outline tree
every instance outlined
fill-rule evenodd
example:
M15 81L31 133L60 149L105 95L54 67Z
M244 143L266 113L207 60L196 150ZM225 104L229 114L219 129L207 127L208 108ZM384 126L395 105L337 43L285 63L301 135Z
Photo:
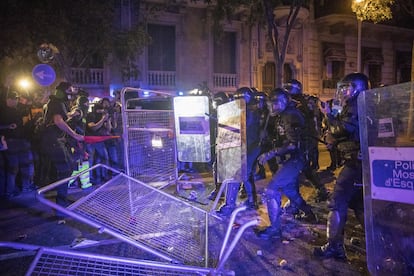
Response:
M266 39L271 47L275 63L275 74L276 86L278 87L282 86L283 67L291 31L293 27L297 22L297 17L301 8L308 5L309 1L303 0L287 0L283 1L273 0L224 0L210 1L206 0L205 2L213 6L214 27L215 33L220 32L222 24L224 20L230 20L234 18L236 12L242 12L247 24L251 26L255 24L266 28L267 34ZM289 6L290 8L288 15L282 20L276 20L274 12L275 8L280 6ZM282 28L284 28L284 32L280 32Z
M375 23L379 23L379 22L388 20L392 18L391 6L394 2L394 0L353 0L351 8L356 14L358 20L362 21L366 20L371 21Z
M116 28L114 23L116 18L115 1L111 0L102 1L98 0L60 1L46 0L3 0L0 4L0 21L2 28L0 35L0 40L3 44L0 48L0 60L3 62L7 61L7 70L0 71L2 82L11 70L28 71L38 62L36 54L40 45L44 43L55 46L55 58L52 63L61 78L71 81L70 67L86 68L97 67L102 68L103 63L111 52L125 64L131 65L137 55L141 53L143 48L149 41L144 28L138 24L129 29Z
M291 31L296 22L297 16L301 8L305 1L297 0L291 1L290 6L290 10L286 20L280 22L284 23L285 31L283 38L280 41L279 34L279 27L276 23L275 16L273 11L277 5L273 2L269 1L263 0L264 9L266 14L267 24L267 37L272 47L273 51L273 55L275 60L276 74L276 87L281 87L282 84L283 68L286 52L288 46L290 34Z
M400 6L402 10L406 12L406 13L412 17L414 17L414 1L412 0L409 1L405 0L397 0L397 2Z

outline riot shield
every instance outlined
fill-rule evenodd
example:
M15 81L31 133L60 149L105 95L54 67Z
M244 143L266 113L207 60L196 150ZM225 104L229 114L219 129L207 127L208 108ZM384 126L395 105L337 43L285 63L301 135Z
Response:
M174 98L173 104L174 108L175 126L178 160L182 162L211 162L210 124L209 119L209 102L207 96L180 96Z
M358 99L358 111L361 134L361 147L363 162L363 170L367 264L371 275L414 275L414 136L412 132L413 122L414 90L413 82L369 90L361 94Z
M217 165L217 170L216 174L217 182L221 184L225 180L231 180L235 182L243 182L247 177L247 172L246 135L246 105L244 99L240 99L220 105L217 110L217 120L218 127L216 143Z

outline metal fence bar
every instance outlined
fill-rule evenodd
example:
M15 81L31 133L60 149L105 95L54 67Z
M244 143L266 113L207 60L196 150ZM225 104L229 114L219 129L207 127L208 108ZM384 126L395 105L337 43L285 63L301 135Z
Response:
M0 242L0 247L17 250L34 251L36 255L32 261L26 272L26 275L132 275L186 275L193 275L197 276L204 275L234 275L234 272L226 270L218 271L214 269L183 265L148 261L89 253L76 251L67 251L46 247L8 242Z

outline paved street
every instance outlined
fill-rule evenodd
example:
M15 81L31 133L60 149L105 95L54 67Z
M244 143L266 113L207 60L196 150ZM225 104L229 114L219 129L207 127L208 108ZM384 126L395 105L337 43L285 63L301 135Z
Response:
M303 181L301 192L306 200L312 205L320 220L319 224L313 225L302 224L286 214L282 216L283 224L283 238L279 240L264 241L257 238L252 228L247 229L226 263L225 267L238 275L367 275L366 260L364 248L364 233L350 212L346 233L346 245L349 261L343 262L332 260L320 260L312 256L313 247L325 243L326 219L327 212L326 203L314 203L315 191ZM30 244L80 252L89 252L118 257L161 261L151 254L113 237L107 234L100 234L98 230L74 219L68 219L65 224L58 225L52 208L39 203L34 194L27 194L15 198L10 202L1 202L0 223L0 241ZM19 251L0 248L0 275L23 275L34 256L25 256ZM321 145L320 168L320 175L328 190L332 190L335 175L324 170L329 164L329 155ZM193 180L202 179L209 179L210 175L205 172L201 176L197 173L187 175ZM269 179L269 174L267 179L256 182L258 191L262 193ZM262 225L266 225L266 206L260 205L259 214L263 218ZM207 193L213 188L210 180L205 180ZM200 205L201 208L211 208L211 201L206 205Z

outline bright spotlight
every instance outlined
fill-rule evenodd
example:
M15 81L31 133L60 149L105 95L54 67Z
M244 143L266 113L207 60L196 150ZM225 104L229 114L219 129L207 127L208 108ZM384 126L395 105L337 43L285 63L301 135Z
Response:
M25 90L28 90L26 89L30 88L31 84L29 80L25 79L22 79L18 81L18 83L19 87L20 87Z

